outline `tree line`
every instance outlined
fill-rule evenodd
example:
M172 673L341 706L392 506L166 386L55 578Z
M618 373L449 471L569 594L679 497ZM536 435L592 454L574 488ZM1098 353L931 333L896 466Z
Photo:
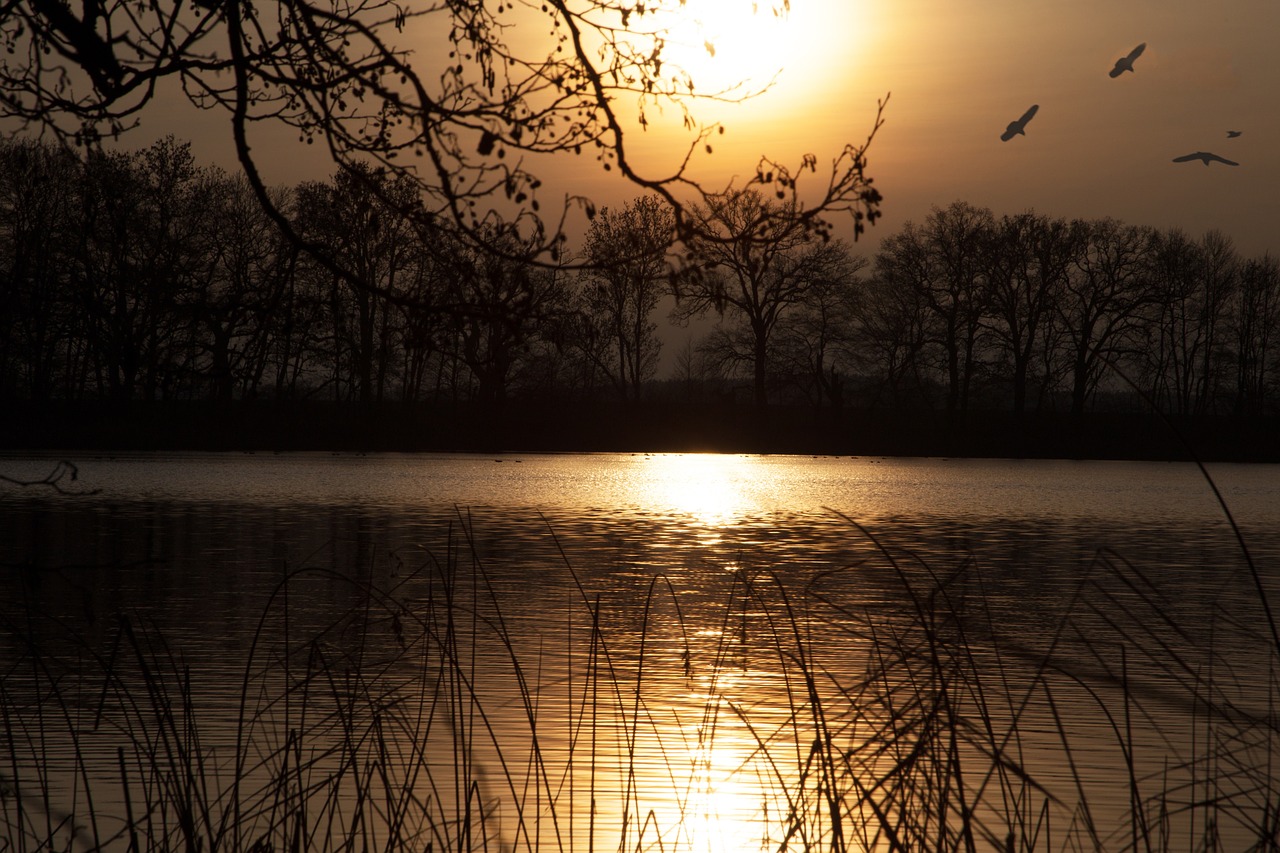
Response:
M0 146L0 398L31 401L312 400L496 405L510 399L637 402L665 395L830 409L1085 411L1147 399L1172 414L1273 414L1279 365L1271 340L1280 322L1280 266L1272 257L1243 258L1219 232L1198 237L1110 220L1064 220L1029 212L1008 216L958 201L888 236L870 259L808 226L781 201L752 188L710 195L687 211L696 227L677 229L670 205L653 195L595 213L577 249L552 264L522 260L536 248L518 228L489 219L477 240L428 215L410 215L421 189L401 175L371 167L348 166L329 179L272 190L294 233L286 237L243 177L197 163L188 146L169 137L139 151L76 154L62 147L15 139ZM671 324L709 316L715 327L676 353L674 374L659 378L663 312ZM300 248L320 244L341 261L342 275Z

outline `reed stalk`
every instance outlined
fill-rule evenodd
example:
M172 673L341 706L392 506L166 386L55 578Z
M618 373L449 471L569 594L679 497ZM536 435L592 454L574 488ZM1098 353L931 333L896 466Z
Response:
M1235 614L1209 612L1189 626L1146 568L1104 551L1082 575L1074 595L1035 647L1004 630L984 568L971 558L948 567L926 564L849 519L851 536L865 537L875 551L867 560L796 580L770 567L728 575L720 610L691 619L671 578L652 577L638 615L611 610L607 591L591 589L562 548L573 604L566 622L537 634L517 626L482 557L473 523L463 517L438 558L430 556L390 588L306 567L286 573L263 609L252 644L236 666L236 711L229 720L210 697L227 695L227 667L204 673L150 623L123 615L105 646L19 602L0 611L3 647L19 651L1 678L0 851L435 851L696 851L720 849L717 797L724 788L745 788L729 818L768 851L1133 851L1280 850L1275 680L1252 682L1213 649L1216 631L1252 631L1265 647L1275 635L1267 607L1253 626ZM361 605L323 625L303 629L297 589L318 576L356 590ZM1091 767L1104 759L1122 770L1114 785L1098 787ZM1182 712L1186 730L1161 731L1170 707ZM871 575L885 579L883 596L865 594Z

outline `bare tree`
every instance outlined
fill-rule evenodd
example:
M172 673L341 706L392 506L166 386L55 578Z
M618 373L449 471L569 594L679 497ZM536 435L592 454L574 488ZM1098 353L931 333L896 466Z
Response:
M695 208L696 232L685 235L689 264L688 273L677 282L678 316L693 316L711 309L744 325L739 333L726 332L723 341L748 342L755 404L762 407L767 404L767 374L770 340L781 317L804 300L812 288L840 273L848 257L844 244L817 238L790 206L764 198L757 190L748 188L710 197L706 205Z
M693 155L710 149L720 126L699 124L690 107L700 98L739 99L752 95L739 86L704 93L668 50L671 22L679 17L686 0L605 0L475 3L464 0L281 0L265 4L210 0L181 4L161 0L10 0L0 18L0 114L88 146L135 127L155 101L181 88L190 103L226 114L237 154L252 184L281 227L301 241L262 183L251 135L253 126L269 121L295 128L301 141L323 145L339 168L377 165L414 181L431 216L441 214L481 240L490 212L503 207L502 219L522 221L522 250L557 253L565 215L577 203L591 213L591 202L574 197L544 223L538 193L544 182L532 169L547 153L590 153L600 164L673 204L682 231L688 224L682 204L702 193L691 166ZM880 123L880 109L864 142L845 145L822 176L813 153L791 166L763 157L751 180L787 198L807 227L826 233L834 216L849 216L857 232L879 215L880 196L865 175L866 150ZM627 136L647 125L647 115L666 108L682 112L690 133L684 158L674 170L657 176L641 174L628 155ZM803 206L797 200L804 173L814 172L816 197ZM321 242L306 246L345 275ZM784 14L791 0L775 0L758 12Z
M28 141L0 145L0 326L7 331L0 338L0 399L24 396L41 402L54 394L60 372L79 360L69 350L73 336L68 280L72 268L67 251L72 243L74 212L78 199L80 162L63 151L47 145Z
M1193 240L1178 229L1156 233L1152 257L1154 298L1151 305L1143 363L1152 398L1159 405L1179 415L1204 414L1218 397L1229 370L1228 360L1222 356L1225 316L1237 285L1238 259L1230 242L1217 232L1209 232L1201 241Z
M1153 299L1150 261L1154 235L1152 229L1125 225L1115 220L1106 219L1089 222L1086 249L1077 256L1059 307L1059 315L1063 323L1064 342L1071 367L1071 412L1081 415L1104 374L1132 351L1143 321L1142 312Z
M1240 284L1239 279L1241 262L1232 240L1220 231L1210 230L1199 241L1204 255L1203 280L1204 299L1201 310L1201 321L1205 329L1205 345L1201 353L1198 412L1202 413L1213 410L1226 394L1224 387L1229 383L1231 370L1229 333L1227 328L1228 314Z
M798 307L782 320L777 335L780 361L789 366L795 382L819 411L828 405L833 411L842 408L849 364L846 354L855 347L857 331L855 319L858 315L862 296L860 272L869 265L865 258L853 256L842 243L843 257L834 259L825 275L817 280Z
M976 207L964 202L955 202L945 208L934 208L921 226L908 222L900 232L883 241L876 260L878 276L891 285L912 289L928 310L929 318L925 327L927 338L938 354L947 383L946 407L949 412L966 411L978 361L987 290L984 246L988 245L994 226L994 217L989 209Z
M1056 304L1076 255L1084 246L1082 225L1027 213L1016 216L1004 216L996 223L986 247L986 259L988 327L997 346L1007 354L1012 368L1013 411L1018 414L1025 411L1031 367L1037 353L1043 351L1044 340L1053 323Z
M564 273L515 260L503 255L520 255L519 236L512 227L486 236L486 243L510 246L502 253L466 249L454 262L450 296L453 345L475 380L475 398L487 406L500 405L505 399L515 371L529 358L541 329L558 327L564 308L565 287L558 277Z
M863 298L859 300L856 320L857 338L854 354L864 372L870 375L878 383L871 403L877 403L881 395L887 393L891 407L906 406L911 391L927 403L929 382L922 354L928 345L929 311L919 290L901 286L897 276L873 274L863 289ZM877 271L882 259L877 255Z
M628 203L619 210L603 209L590 225L584 250L584 260L588 266L582 278L582 328L577 331L584 351L608 377L622 399L639 400L642 385L654 375L662 346L652 314L668 290L668 251L674 237L674 221L670 208L656 196L643 196Z
M209 231L210 174L194 162L188 146L167 138L133 155L101 152L87 158L82 172L81 201L75 232L73 277L100 388L111 399L121 403L139 396L148 400L170 396L193 369L196 349L193 339L197 282L207 265L206 246L199 236Z
M1240 267L1240 283L1232 313L1234 343L1236 359L1236 412L1256 416L1266 413L1266 403L1276 383L1277 369L1274 335L1280 327L1280 263L1268 254L1260 258L1246 260Z
M293 311L288 299L296 269L297 252L280 234L262 210L243 176L220 174L216 177L209 212L210 227L203 237L208 247L209 270L202 280L195 311L201 327L201 345L206 354L203 372L216 400L227 401L238 394L255 396L266 374L275 335L282 318ZM280 206L287 205L284 193L280 193Z
M402 295L401 279L410 273L417 248L417 233L401 211L413 204L414 189L407 181L379 170L361 167L337 173L331 182L304 184L298 191L299 231L328 245L331 256L338 258L349 276L333 277L334 305L346 306L335 313L335 333L350 363L351 383L361 403L383 398L389 380L391 325L398 317L390 301Z

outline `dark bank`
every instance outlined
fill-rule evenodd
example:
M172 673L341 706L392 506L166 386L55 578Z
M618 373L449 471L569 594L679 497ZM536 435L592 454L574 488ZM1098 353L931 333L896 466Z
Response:
M815 413L811 408L778 406L762 410L738 404L701 405L659 402L626 406L592 403L520 401L497 406L254 401L223 404L192 402L109 404L93 402L8 405L0 426L0 446L9 451L112 450L312 451L603 452L717 452L798 454L1266 462L1280 462L1280 418L1217 416L1172 416L1135 412L1013 414L1008 412L890 412L856 409Z

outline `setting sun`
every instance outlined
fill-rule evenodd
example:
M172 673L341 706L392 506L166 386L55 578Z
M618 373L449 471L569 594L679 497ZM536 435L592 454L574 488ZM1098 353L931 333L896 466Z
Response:
M746 175L762 154L789 160L824 149L834 150L865 135L878 96L869 95L853 110L845 109L850 83L863 77L873 59L871 49L879 31L879 14L865 4L822 0L788 3L783 0L690 0L682 5L672 2L628 25L637 38L660 33L663 40L664 80L679 90L687 75L696 97L685 104L698 127L722 126L726 133L712 136L708 150L698 149L698 168L725 175ZM644 166L659 173L673 167L685 154L689 132L683 111L668 106L644 110L646 131L630 138L630 150Z
M772 84L794 94L805 89L814 101L822 101L823 89L857 69L874 22L871 11L855 3L820 2L816 0L793 4L784 0L739 0L731 3L708 0L693 0L661 14L657 20L668 32L667 61L689 72L701 94L728 92L739 95L755 92Z
M658 17L668 34L665 51L668 63L688 73L696 86L696 91L706 94L726 93L735 96L750 94L767 86L790 61L795 30L788 8L744 1L735 4L701 2L686 5Z

